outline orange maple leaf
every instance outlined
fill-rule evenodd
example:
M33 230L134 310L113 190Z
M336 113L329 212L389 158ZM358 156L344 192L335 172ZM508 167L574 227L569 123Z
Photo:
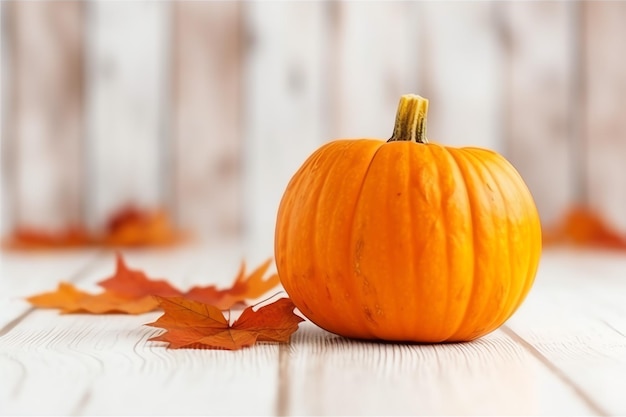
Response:
M235 306L243 305L245 300L258 298L277 286L280 282L278 275L274 274L264 280L264 276L270 265L272 260L268 259L250 274L246 277L245 266L243 261L234 283L230 288L220 289L213 285L203 287L199 286L193 287L185 293L185 297L192 300L212 305L220 309L225 310L229 309Z
M61 282L56 290L28 297L27 299L33 306L41 308L54 308L59 309L64 313L80 313L103 314L111 313L140 314L152 311L159 307L159 302L153 296L147 296L136 298L128 298L109 292L105 292L98 294L92 294L79 290L73 285L69 283Z
M116 270L114 275L98 283L102 287L108 291L113 292L125 297L134 298L140 298L149 295L163 296L168 297L173 296L182 295L181 291L174 287L164 279L157 280L149 278L143 271L137 270L132 270L128 268L121 253L117 251L116 258Z
M47 292L31 296L27 298L27 301L36 307L43 308L56 308L64 310L68 309L72 310L78 305L78 301L87 293L85 293L75 288L71 283L61 282L55 291Z
M588 208L576 206L570 209L565 215L561 223L554 228L545 231L543 240L545 245L566 244L577 246L590 246L615 249L626 249L626 238L613 228L597 213Z
M113 275L97 283L106 291L98 294L91 294L77 289L71 284L61 282L56 290L32 296L27 299L33 306L43 308L56 308L65 313L75 313L86 312L96 314L113 312L131 314L139 314L157 309L159 304L153 296L168 297L183 296L193 300L210 304L219 309L226 310L236 306L244 306L246 300L259 297L278 285L280 281L275 273L264 281L263 277L270 265L270 258L249 275L245 275L245 266L243 262L237 277L232 287L224 289L218 289L213 285L205 287L193 287L189 292L184 292L178 289L165 280L149 278L143 271L128 268L122 254L118 252L116 256L116 269Z
M164 312L156 321L145 325L164 329L167 331L148 340L166 342L170 348L196 347L201 348L234 350L253 345L259 341L264 341L285 343L289 342L291 334L297 330L299 323L304 320L294 313L295 305L287 298L282 298L255 311L250 307L246 308L238 319L231 325L220 309L210 305L181 297L157 297Z

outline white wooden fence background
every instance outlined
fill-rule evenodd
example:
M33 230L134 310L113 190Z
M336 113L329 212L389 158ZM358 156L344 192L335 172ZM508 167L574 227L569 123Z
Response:
M389 137L398 99L402 93L413 92L430 98L429 137L444 144L485 146L503 153L522 173L535 197L545 226L555 223L571 203L584 203L597 210L623 232L626 227L626 2L223 2L89 1L85 2L1 2L2 84L2 233L19 225L54 230L79 221L97 229L114 210L129 202L147 207L166 206L181 226L209 239L242 239L271 249L276 208L287 181L309 153L326 141L340 137Z

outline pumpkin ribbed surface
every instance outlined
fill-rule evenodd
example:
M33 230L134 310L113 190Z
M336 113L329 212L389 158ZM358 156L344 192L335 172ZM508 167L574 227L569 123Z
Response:
M347 337L396 341L436 342L470 340L494 330L508 319L523 301L533 283L541 252L541 232L539 218L531 194L518 173L503 157L494 152L476 148L455 148L404 140L388 142L374 139L334 140L314 152L292 178L281 201L276 223L275 254L278 272L285 290L301 312L314 323L327 330Z

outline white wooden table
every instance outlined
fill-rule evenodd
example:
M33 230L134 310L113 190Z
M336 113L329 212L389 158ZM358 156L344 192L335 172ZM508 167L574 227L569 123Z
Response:
M56 311L32 310L22 297L53 288L60 279L69 280L84 289L95 289L95 282L113 272L113 252L92 250L35 253L2 253L0 291L0 415L309 415L478 414L513 415L626 415L626 254L553 249L545 251L535 285L521 309L500 329L476 341L463 344L427 345L387 344L352 341L328 333L305 321L287 345L264 344L238 351L194 350L170 350L146 340L161 330L142 325L155 319L160 313L132 316L59 315ZM164 250L124 251L129 266L143 269L151 276L164 277L182 286L213 281L226 285L234 277L243 256L252 267L271 255L233 245L217 247L195 246Z

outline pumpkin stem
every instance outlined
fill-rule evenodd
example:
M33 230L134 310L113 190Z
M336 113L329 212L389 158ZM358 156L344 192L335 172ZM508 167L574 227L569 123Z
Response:
M428 107L428 100L420 96L413 94L409 94L401 96L397 112L395 124L392 136L388 141L410 141L424 144L428 143L426 135L426 118Z

